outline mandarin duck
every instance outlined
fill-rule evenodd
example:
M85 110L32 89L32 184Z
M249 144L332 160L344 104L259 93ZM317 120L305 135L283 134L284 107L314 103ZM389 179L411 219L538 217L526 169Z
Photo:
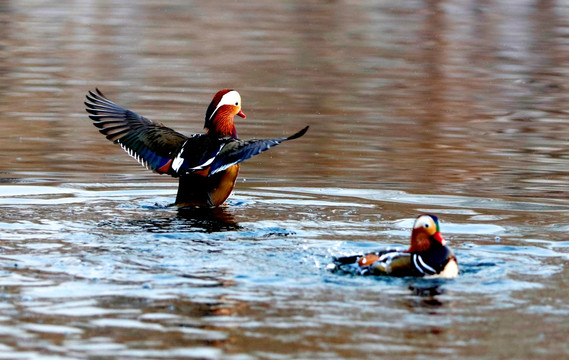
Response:
M86 109L94 124L107 139L119 145L131 156L148 169L160 174L166 174L179 178L179 185L175 204L179 206L198 206L217 207L225 201L233 190L241 162L287 140L299 138L306 133L308 126L291 136L271 139L254 139L245 141L238 139L234 121L234 115L247 118L241 109L241 97L237 91L229 89L222 90L216 93L207 109L205 117L205 134L184 135L122 107L107 99L98 88L96 92L88 91Z
M362 275L388 275L401 277L406 276L422 276L433 275L446 278L453 278L458 276L458 266L456 258L452 250L446 246L446 241L440 233L439 220L435 215L424 214L417 217L412 230L410 247L406 250L390 248L362 255L355 255L336 258L329 268L335 271L354 273Z

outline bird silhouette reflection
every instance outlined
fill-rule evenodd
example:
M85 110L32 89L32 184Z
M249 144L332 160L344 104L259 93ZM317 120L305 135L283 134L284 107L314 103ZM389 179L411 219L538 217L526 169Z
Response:
M239 230L241 228L235 220L233 214L224 207L210 208L187 207L178 209L177 218L193 228L201 229L208 233L216 232L233 231Z
M213 208L192 208L188 207L177 209L175 216L131 220L121 226L125 226L137 228L152 233L175 233L194 232L211 233L232 231L236 231L242 229L235 220L233 215L230 211L223 207Z

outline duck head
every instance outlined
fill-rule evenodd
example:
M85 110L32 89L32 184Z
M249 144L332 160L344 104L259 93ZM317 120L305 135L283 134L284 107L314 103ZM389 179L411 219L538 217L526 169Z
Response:
M446 246L446 241L440 232L439 221L435 215L428 214L424 214L417 217L414 224L411 237L411 244L407 252L420 252L425 251L432 246Z
M234 116L237 115L243 118L247 118L241 109L241 97L237 91L230 89L225 89L216 93L206 111L204 129L205 127L207 133L219 137L230 137L237 138L237 133L234 124Z

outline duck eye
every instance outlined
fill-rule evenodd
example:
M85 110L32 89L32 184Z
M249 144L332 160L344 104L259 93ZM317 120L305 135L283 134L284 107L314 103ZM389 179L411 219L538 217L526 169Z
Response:
M425 228L429 228L429 224L427 223L425 223L424 226Z
M235 104L237 107L239 103L237 102Z

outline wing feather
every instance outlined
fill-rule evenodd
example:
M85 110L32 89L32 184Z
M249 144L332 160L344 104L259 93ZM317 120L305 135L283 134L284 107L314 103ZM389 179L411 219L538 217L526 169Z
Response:
M154 122L130 110L124 108L107 99L100 90L96 89L96 92L89 91L85 104L86 110L94 124L107 139L121 145L124 150L144 166L156 172L178 176L169 169L165 171L159 169L177 154L187 137L169 128Z
M309 127L307 126L295 134L288 137L269 139L255 139L244 141L235 139L224 146L211 164L210 175L214 175L214 174L224 170L233 165L237 164L273 147L285 141L299 138L305 134Z
M217 138L204 134L198 134L188 137L118 105L106 98L100 90L96 88L96 92L90 91L86 96L85 109L93 123L108 140L118 144L131 156L144 166L158 173L166 173L175 177L209 169L207 175L211 176L283 142L301 137L307 132L308 126L288 137L269 139L256 139L245 141L232 138Z

